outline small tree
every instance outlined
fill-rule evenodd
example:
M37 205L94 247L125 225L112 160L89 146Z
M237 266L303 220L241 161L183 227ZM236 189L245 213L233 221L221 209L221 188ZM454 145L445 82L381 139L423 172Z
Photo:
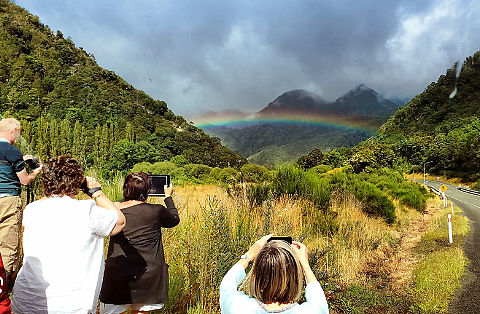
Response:
M314 148L310 153L299 158L296 163L300 166L305 170L307 170L316 166L322 163L323 158L323 154L321 150L318 148Z

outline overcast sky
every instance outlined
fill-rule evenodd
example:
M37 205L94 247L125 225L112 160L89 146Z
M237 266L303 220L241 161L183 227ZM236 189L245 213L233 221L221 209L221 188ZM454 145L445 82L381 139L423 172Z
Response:
M202 112L236 108L251 112L260 110L284 92L294 89L304 89L318 94L328 101L333 101L360 83L364 83L386 97L410 98L420 93L458 60L462 61L480 49L480 1L474 0L194 0L11 0L35 15L54 32L59 30L78 46L93 54L101 67L114 71L136 88L144 91L155 99L164 100L175 114L189 117Z

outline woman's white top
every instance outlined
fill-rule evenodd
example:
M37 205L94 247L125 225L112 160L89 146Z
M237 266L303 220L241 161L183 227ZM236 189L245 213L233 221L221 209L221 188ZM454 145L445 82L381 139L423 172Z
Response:
M328 306L323 289L318 281L313 281L306 286L305 295L307 301L301 304L296 303L283 309L277 310L265 310L260 302L242 292L236 289L246 275L243 266L237 263L229 270L223 279L220 286L220 305L222 314L237 314L235 313L252 314L281 313L290 314L329 314Z
M24 253L23 264L15 281L12 308L15 314L38 313L95 313L104 270L104 236L108 236L113 229L118 219L118 212L97 206L94 200L78 200L66 196L62 197L52 197L31 203L26 206L23 216L23 247Z

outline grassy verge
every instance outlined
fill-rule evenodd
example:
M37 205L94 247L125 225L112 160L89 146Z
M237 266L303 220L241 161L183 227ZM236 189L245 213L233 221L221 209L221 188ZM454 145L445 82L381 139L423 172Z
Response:
M435 216L435 221L428 232L423 235L421 243L415 250L421 259L415 271L413 280L414 286L410 293L413 301L411 309L414 313L448 313L448 305L454 293L460 286L460 279L464 272L467 265L467 260L464 255L462 248L466 237L470 231L467 218L458 214L461 212L458 208L454 208L455 212L452 218L453 242L449 243L447 214L451 213L451 207L447 207L438 211Z
M431 225L425 230L411 231L417 233L420 239L411 249L410 258L402 254L402 258L406 264L410 263L412 267L403 274L403 285L395 285L391 269L374 264L369 271L375 273L362 284L355 284L333 292L335 296L331 303L334 313L426 313L447 313L449 303L454 293L460 286L460 279L466 268L467 262L462 249L465 238L470 231L467 218L459 215L461 211L456 207L452 216L453 242L449 243L447 214L451 213L451 207L441 208L441 200L429 200L429 208L432 215L430 221L423 217L422 222ZM414 222L414 217L410 216L399 225L404 225L399 229L410 230L407 221ZM394 259L394 253L387 257ZM402 251L406 248L398 248ZM402 241L406 240L402 236Z

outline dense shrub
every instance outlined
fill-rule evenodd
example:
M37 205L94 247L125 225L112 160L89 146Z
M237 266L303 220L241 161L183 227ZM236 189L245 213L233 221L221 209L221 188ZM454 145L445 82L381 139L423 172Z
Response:
M323 165L319 165L312 168L309 170L317 174L322 174L332 170L332 166L328 165L327 165L321 164Z
M206 182L209 178L210 173L211 171L211 167L201 164L188 164L184 166L184 167L187 178L192 181L198 183Z
M480 178L472 187L472 189L474 189L480 191Z
M189 163L189 161L182 155L177 155L170 158L170 162L174 164L175 166L179 167L183 167Z
M156 163L143 162L135 164L131 170L131 172L143 172L154 175L166 174L170 174L177 168L173 163L163 161L165 162L154 162Z
M401 204L407 205L412 207L419 211L423 211L429 196L427 190L422 186L412 182L408 182L399 172L392 169L382 168L369 174L362 173L358 176L363 180L370 182L389 195L399 200Z
M280 195L284 194L291 195L300 195L303 190L304 180L304 176L305 172L301 169L297 167L291 166L284 166L278 168L275 177L273 181L273 190L276 195Z
M358 200L362 202L364 211L371 215L380 216L385 218L387 222L391 223L395 221L395 207L392 201L377 187L373 184L364 180L367 176L340 172L327 176L320 177L313 171L304 171L297 167L291 166L287 166L278 169L276 178L273 183L273 190L276 195L286 194L289 195L300 195L314 203L317 208L326 211L329 206L331 190L340 190L354 195Z
M369 214L385 217L388 223L393 223L396 217L395 214L395 207L391 200L378 188L374 185L368 182L362 181L354 181L353 187L352 191L356 198L362 202L364 211Z
M271 199L272 195L271 191L271 187L269 184L265 183L255 183L253 184L248 184L246 188L246 196L249 202L250 206L260 206L264 203L263 202L268 200Z
M370 215L380 216L385 218L387 222L391 223L395 221L395 207L392 201L377 187L373 184L364 180L365 179L364 175L341 173L335 173L329 177L332 188L333 189L353 194L363 205L363 210Z
M218 179L219 183L226 184L232 184L238 182L240 178L240 175L238 171L233 168L229 167L225 168L223 168L218 175Z
M314 172L306 172L298 167L292 166L286 166L278 169L275 179L273 181L273 191L277 196L284 194L295 196L302 196L308 200L312 201L318 208L326 209L329 203L331 188L328 179L318 177Z
M259 183L269 179L268 178L269 171L267 168L260 165L254 164L246 164L242 166L240 170L242 175L242 180L246 182L250 182Z

